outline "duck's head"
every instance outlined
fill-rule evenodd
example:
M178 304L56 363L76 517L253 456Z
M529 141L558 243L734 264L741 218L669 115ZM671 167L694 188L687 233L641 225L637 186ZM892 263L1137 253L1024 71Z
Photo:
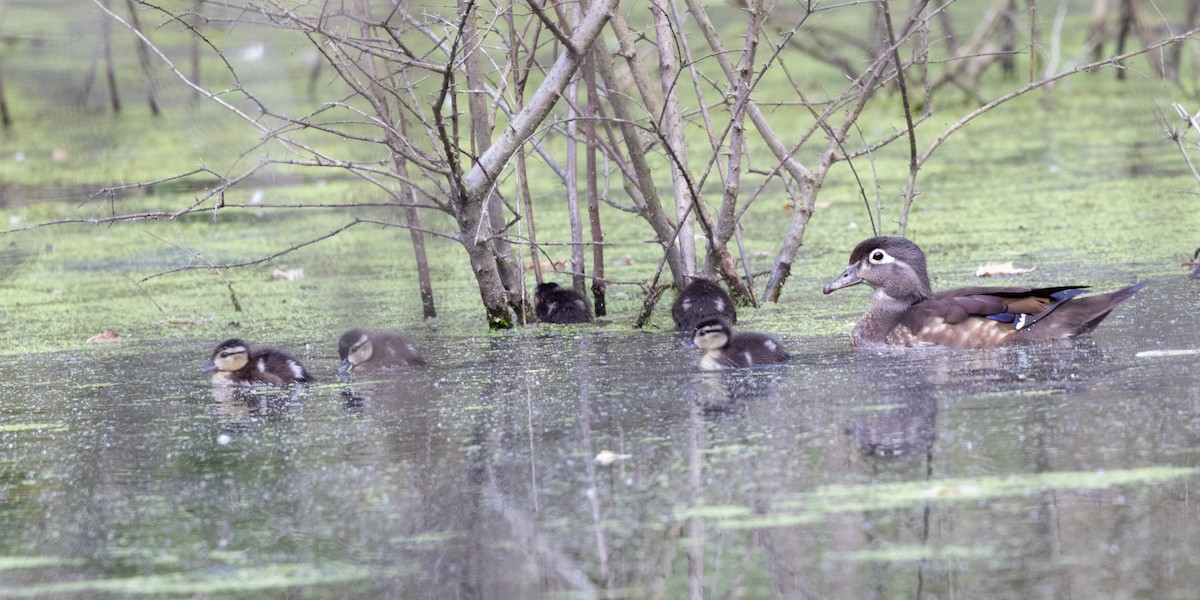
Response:
M839 289L863 283L892 298L926 298L932 294L926 267L926 257L917 245L907 239L899 237L874 237L859 243L851 253L849 265L839 276L824 286L823 291L826 295Z
M721 318L712 318L701 321L695 328L692 341L696 347L706 351L720 349L727 345L732 334L730 326L727 321Z
M244 367L249 361L249 354L248 345L239 339L230 339L220 343L213 352L209 363L202 368L203 373L211 373L215 371L237 371Z
M340 338L338 347L340 362L338 371L340 375L350 372L358 365L369 360L373 354L373 345L367 333L357 329L348 331Z

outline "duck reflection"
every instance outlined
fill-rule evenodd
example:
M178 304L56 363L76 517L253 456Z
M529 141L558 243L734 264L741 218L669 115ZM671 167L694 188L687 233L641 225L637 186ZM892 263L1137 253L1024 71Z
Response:
M890 391L877 399L878 403L865 407L862 413L847 427L847 433L853 436L858 451L864 456L886 459L927 453L935 441L938 406L927 384L922 383L911 387Z
M395 370L374 372L371 379L360 378L347 383L338 391L343 407L349 412L361 412L369 410L385 411L405 406L415 407L436 405L439 392L436 379L429 370Z
M279 418L298 409L307 389L301 386L281 387L268 386L250 387L239 387L224 385L212 385L211 391L214 402L213 411L228 425L241 422L246 423Z
M776 366L760 368L702 372L695 375L688 394L700 407L703 414L719 414L733 412L743 406L748 402L770 397L776 392L781 379L787 373L786 369Z

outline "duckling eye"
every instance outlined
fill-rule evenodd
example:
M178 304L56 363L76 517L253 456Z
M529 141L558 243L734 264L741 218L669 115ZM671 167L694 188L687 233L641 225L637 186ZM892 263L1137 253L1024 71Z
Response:
M893 260L885 251L876 249L878 250L873 251L869 257L869 261L873 264L880 264L890 262Z

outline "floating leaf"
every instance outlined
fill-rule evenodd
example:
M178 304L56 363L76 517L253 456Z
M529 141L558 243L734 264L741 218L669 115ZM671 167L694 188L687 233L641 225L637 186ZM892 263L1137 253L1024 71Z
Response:
M100 344L113 343L123 341L123 338L112 330L105 330L87 339L85 343Z
M594 460L596 464L603 466L610 466L616 462L626 460L633 456L629 454L619 454L609 450L601 450L596 456Z
M1140 358L1154 358L1180 356L1187 356L1200 354L1200 349L1171 349L1169 350L1154 350L1144 351L1136 353L1135 357Z
M295 281L304 279L305 275L303 268L297 268L295 269L286 270L280 269L275 269L272 273L271 278L278 280Z
M1032 272L1036 268L1017 268L1011 260L1006 262L990 263L986 263L978 267L975 274L977 277L1002 276L1015 275Z

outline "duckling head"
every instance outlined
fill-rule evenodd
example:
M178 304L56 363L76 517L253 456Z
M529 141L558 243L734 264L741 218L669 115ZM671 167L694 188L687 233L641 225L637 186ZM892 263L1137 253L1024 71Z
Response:
M201 369L205 373L211 373L217 371L228 372L241 370L249 362L249 353L247 344L238 339L230 339L220 343L214 351L208 364Z
M339 355L340 359L339 374L344 374L352 371L354 367L371 359L373 352L373 345L368 335L361 330L355 329L346 332L339 340Z
M696 327L693 336L693 342L696 347L706 351L717 350L727 345L731 336L731 329L728 323L724 319L712 318L701 321Z

